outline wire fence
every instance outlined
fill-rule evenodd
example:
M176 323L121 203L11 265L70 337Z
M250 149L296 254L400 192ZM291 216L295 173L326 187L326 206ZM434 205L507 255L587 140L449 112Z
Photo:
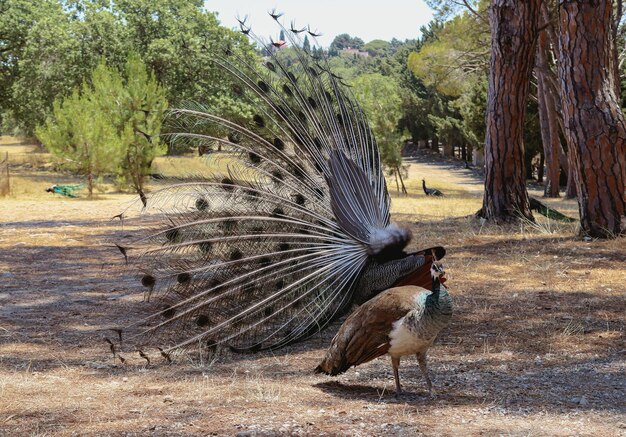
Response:
M49 170L53 170L56 168L52 156L48 153L35 151L27 152L0 151L0 197L6 197L10 195L15 186L11 186L16 180L11 180L15 173L16 169Z

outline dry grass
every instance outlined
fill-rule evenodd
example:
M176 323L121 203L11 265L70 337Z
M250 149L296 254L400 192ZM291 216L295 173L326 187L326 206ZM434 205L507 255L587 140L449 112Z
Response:
M0 136L0 161L2 161L8 156L11 165L34 167L42 167L49 163L51 159L51 155L42 151L38 145L10 136Z
M169 177L178 177L201 176L215 174L227 174L229 165L232 166L234 162L230 154L216 152L201 157L193 156L159 157L153 162L152 171Z
M480 206L480 179L456 165L422 160L411 164L408 199L394 195L394 218L412 228L415 248L441 244L449 249L445 261L456 310L454 321L431 349L430 362L438 397L430 401L413 359L404 360L400 376L409 395L397 401L392 395L393 379L388 359L379 359L332 379L311 373L332 336L332 328L308 341L276 353L247 356L223 354L217 362L199 362L193 355L180 356L176 365L166 365L154 355L150 367L134 351L125 351L126 364L114 363L103 339L109 326L126 324L141 312L141 289L120 265L119 252L102 244L134 231L137 223L129 219L123 227L109 218L121 211L135 196L108 193L98 202L48 197L0 200L0 435L233 435L239 432L249 435L626 435L626 337L626 245L623 240L584 242L572 236L571 227L544 223L544 229L527 226L493 226L470 217ZM442 199L426 198L418 189L422 177L447 195ZM576 215L570 201L554 200L549 203L566 213Z
M50 153L43 153L37 145L25 143L14 137L0 136L0 162L5 158L5 152L9 152L9 161L12 168L10 184L11 186L10 199L48 200L53 199L60 201L59 197L46 193L45 189L54 184L61 185L85 183L85 179L65 172L52 171L54 158ZM152 166L151 173L171 178L178 178L210 176L216 174L227 174L229 166L232 167L234 162L232 155L225 153L213 153L204 157L192 156L160 157L155 159ZM111 177L106 177L96 181L94 194L97 199L102 199L119 191ZM163 185L157 180L148 179L147 184L149 189ZM78 193L81 197L86 197L86 192Z

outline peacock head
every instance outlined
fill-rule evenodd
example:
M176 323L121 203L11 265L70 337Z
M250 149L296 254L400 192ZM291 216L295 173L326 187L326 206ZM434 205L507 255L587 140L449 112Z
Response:
M438 262L439 261L434 261L432 264L430 271L433 278L434 279L442 279L445 273L445 271L442 263Z

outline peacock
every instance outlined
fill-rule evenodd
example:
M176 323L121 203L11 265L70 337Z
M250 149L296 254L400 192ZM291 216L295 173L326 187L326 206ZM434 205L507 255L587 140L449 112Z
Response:
M452 316L452 300L446 288L442 286L444 271L440 263L433 263L431 268L432 280L432 292L420 287L412 286L395 287L380 294L359 307L347 318L332 341L327 353L315 372L335 376L346 371L351 367L365 363L386 354L390 354L396 387L396 397L402 393L398 368L402 356L415 354L426 382L429 393L432 396L432 383L429 376L426 359L426 353L441 330L449 324Z
M444 195L440 190L432 188L427 188L426 184L425 179L422 179L422 185L424 193L428 196L430 196L443 197Z
M128 262L136 265L146 298L151 303L152 314L116 332L138 345L158 347L165 358L172 351L198 345L209 350L229 349L235 352L253 352L278 349L316 334L342 315L390 287L409 284L430 287L430 267L434 258L441 259L446 253L442 246L408 253L411 230L390 222L390 201L377 144L364 114L341 77L333 73L324 54L303 48L302 35L319 36L308 27L284 26L280 13L269 13L285 34L293 55L287 60L279 49L285 42L276 43L258 38L244 19L239 20L241 32L255 41L265 55L260 63L251 63L236 55L232 47L226 47L214 60L232 80L232 96L245 100L255 111L249 119L234 121L194 104L170 112L170 139L206 148L220 144L226 171L201 178L176 182L150 193L144 210L161 223L150 231L140 231L128 241L118 241L116 245ZM209 127L222 129L223 135L210 133Z
M76 192L84 188L85 184L65 185L57 185L55 184L45 190L47 192L58 194L66 197L73 198L77 198L78 196Z

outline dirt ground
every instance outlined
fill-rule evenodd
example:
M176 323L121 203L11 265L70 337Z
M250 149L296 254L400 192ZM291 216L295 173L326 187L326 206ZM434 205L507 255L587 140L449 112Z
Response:
M423 435L626 436L626 241L584 241L573 236L573 228L543 221L538 225L494 226L466 216L480 205L480 179L456 164L422 159L412 162L409 174L409 198L394 197L394 219L413 228L414 248L442 244L449 250L444 262L455 307L454 320L428 353L437 396L430 400L414 358L404 359L399 372L407 394L398 400L393 397L393 378L389 359L378 359L335 378L312 374L337 325L306 342L271 354L245 355L222 354L216 361L205 363L183 355L172 366L153 355L150 366L133 350L122 351L127 363L114 362L104 337L115 337L107 328L126 324L142 314L142 290L134 276L122 266L120 253L109 243L137 231L138 222L132 218L123 225L110 219L134 199L123 194L107 194L93 201L36 195L0 200L0 435L231 435L252 436L305 435L406 436ZM422 177L448 194L442 199L427 199L418 189ZM576 214L572 201L556 200L551 203L568 214ZM55 174L38 174L37 190L54 181Z

